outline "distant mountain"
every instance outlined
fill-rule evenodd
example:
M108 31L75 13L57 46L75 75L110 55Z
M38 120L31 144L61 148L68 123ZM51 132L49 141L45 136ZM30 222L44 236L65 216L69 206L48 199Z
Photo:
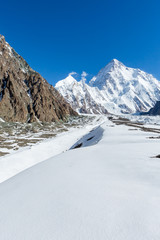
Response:
M152 116L160 115L160 101L157 101L154 107L150 109L147 113L149 115L154 115Z
M13 48L6 42L4 36L0 35L0 118L6 121L31 122L39 120L45 122L57 121L61 119L64 120L68 116L77 114L64 99L53 86L50 85L40 74L33 70L21 56L17 54Z
M107 111L104 106L97 102L98 95L100 95L100 91L97 89L89 86L83 81L79 81L79 82L70 75L68 77L63 80L59 81L55 86L55 87L69 103L70 103L74 110L75 110L81 113L86 113L93 114L91 113L98 114L102 113L106 114L108 112Z
M74 109L80 112L88 112L86 113L96 112L97 107L97 113L103 113L108 112L117 114L126 113L133 113L147 111L154 106L155 102L160 99L160 82L151 75L144 72L139 69L135 69L127 67L122 63L115 59L114 58L111 62L102 69L100 71L96 76L92 78L88 85L84 82L77 82L74 78L70 76L65 79L58 82L55 87L64 97L72 106Z

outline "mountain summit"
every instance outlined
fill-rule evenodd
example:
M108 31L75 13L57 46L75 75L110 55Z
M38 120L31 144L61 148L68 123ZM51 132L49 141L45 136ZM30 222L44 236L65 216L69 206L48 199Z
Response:
M74 110L75 110L80 113L91 113L89 114L95 113L93 114L107 113L107 111L99 102L98 105L96 100L95 100L98 93L98 91L94 88L92 88L89 86L82 80L78 82L74 77L69 74L68 77L58 82L55 86L55 87L69 103L70 103Z
M61 119L64 120L67 116L72 115L77 115L77 114L64 99L53 86L50 85L40 74L33 70L21 56L17 54L13 48L6 42L4 36L0 35L0 117L6 121L31 122L39 120L45 122L57 121Z
M89 84L84 83L82 88L81 84L74 79L74 89L71 89L70 85L66 79L61 81L56 84L56 87L60 92L73 107L73 108L82 113L82 103L86 102L85 103L85 107L83 104L83 113L85 108L86 113L91 113L96 106L98 106L98 112L102 113L107 112L118 114L125 113L129 113L146 112L153 107L156 101L160 100L160 82L151 75L139 69L130 68L125 66L124 64L114 58L112 61L107 64L104 68L99 71L99 73L90 80ZM75 103L74 99L76 99L77 104L72 104ZM92 101L88 101L87 99L92 99Z

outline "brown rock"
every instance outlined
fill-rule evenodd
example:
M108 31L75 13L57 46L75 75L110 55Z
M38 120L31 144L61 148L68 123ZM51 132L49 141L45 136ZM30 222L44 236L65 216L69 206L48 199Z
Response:
M0 117L6 121L13 122L17 121L20 122L33 122L39 120L45 122L50 122L54 121L65 120L69 116L73 115L74 116L78 115L70 106L58 92L55 88L48 83L41 75L32 69L30 67L24 59L15 52L5 40L5 38L0 34Z

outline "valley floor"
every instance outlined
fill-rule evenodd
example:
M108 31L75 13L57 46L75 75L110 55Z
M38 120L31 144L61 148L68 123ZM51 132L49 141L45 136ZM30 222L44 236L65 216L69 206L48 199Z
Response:
M66 137L60 138L57 142L61 149L55 153L57 154L63 151L61 146L65 146L63 150L72 149L53 157L54 152L50 151L51 145L49 140L44 146L38 145L34 146L35 150L39 146L37 150L31 154L24 151L17 154L4 157L0 159L0 169L5 166L5 160L12 156L6 165L8 167L13 160L12 171L17 158L19 167L20 159L25 162L30 161L34 155L38 154L39 158L51 157L47 160L40 163L24 171L0 184L0 240L7 240L100 240L160 240L160 159L155 157L160 154L159 126L157 131L154 131L155 125L145 126L151 130L144 129L142 125L126 123L124 119L109 119L105 118L98 124L90 126L76 136L76 132L70 134L66 133ZM24 168L17 170L15 165L16 172L24 170ZM10 175L6 174L6 179L15 173ZM1 181L6 180L3 176ZM77 138L81 138L76 143Z

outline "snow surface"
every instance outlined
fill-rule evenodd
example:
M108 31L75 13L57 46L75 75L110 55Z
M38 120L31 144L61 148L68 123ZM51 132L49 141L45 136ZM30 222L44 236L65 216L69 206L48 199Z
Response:
M115 59L114 58L111 62L102 69L100 71L97 75L92 78L88 85L83 81L78 82L70 75L65 79L58 82L55 87L66 99L72 106L76 110L80 111L82 107L85 108L89 114L95 106L96 103L99 107L99 112L104 114L104 108L109 112L114 114L144 112L149 110L150 108L154 106L157 100L160 100L160 82L151 75L141 70L127 67L122 63Z
M134 130L130 131L131 127L119 125L115 125L107 119L101 126L103 129L103 134L99 134L97 128L89 133L102 136L101 140L95 145L71 150L42 162L31 168L0 184L0 240L50 240L52 239L59 240L160 240L160 160L152 157L160 153L158 139L149 139L148 136L158 136L155 134ZM39 156L44 151L39 148ZM24 151L22 159L27 157ZM68 142L72 142L69 136ZM87 139L83 137L84 143Z
M0 183L4 181L22 171L36 164L49 158L59 154L67 150L79 139L104 121L103 117L99 118L100 117L96 117L90 125L87 125L78 129L79 128L70 128L67 133L65 132L58 134L57 132L57 136L52 138L53 139L48 139L29 147L22 148L16 152L12 150L9 155L4 156L0 158ZM3 148L3 151L6 152L9 150L7 148Z
M126 116L125 114L125 118L126 118L132 121L145 124L145 126L160 128L160 116L155 116L139 115L139 116L127 114ZM124 115L121 115L121 117L124 117Z

